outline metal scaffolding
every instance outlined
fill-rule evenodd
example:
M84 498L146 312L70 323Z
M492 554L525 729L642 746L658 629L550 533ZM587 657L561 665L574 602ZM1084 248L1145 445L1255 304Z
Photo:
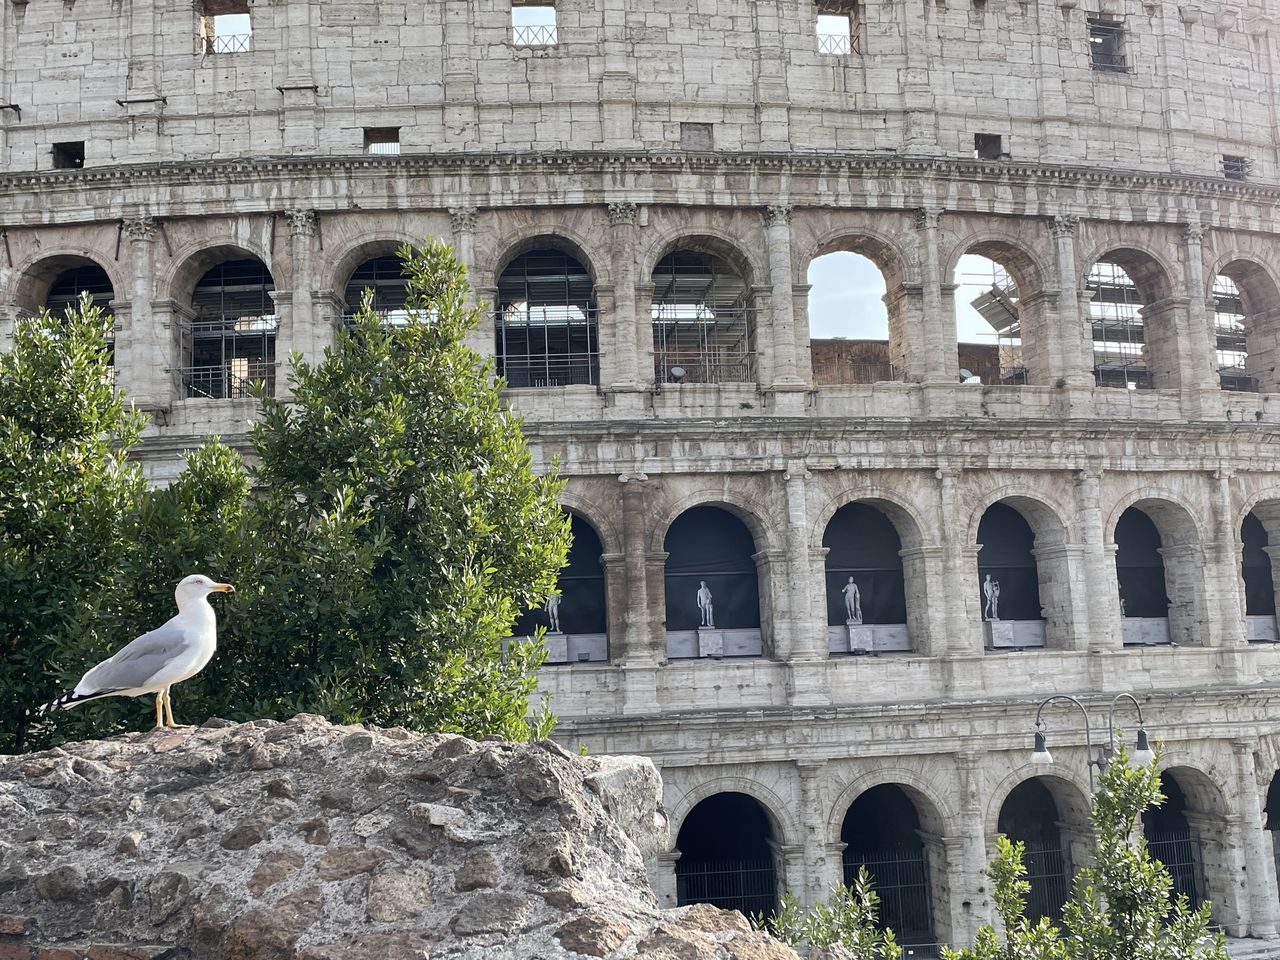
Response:
M403 270L403 261L393 253L366 261L357 268L349 279L344 292L344 321L349 323L360 308L366 290L372 290L372 309L387 325L398 326L407 322L408 314L405 308L407 299L406 280Z
M1019 297L1017 287L1005 268L995 261L974 255L962 258L964 266L958 277L961 284L967 286L985 285L987 289L971 301L971 305L991 327L995 334L997 369L988 371L966 366L985 383L1015 385L1027 383L1027 370L1024 362L1022 339L1017 302Z
M659 383L689 382L694 383L751 382L755 380L755 312L747 285L730 265L715 255L691 251L676 251L661 259L653 273L652 315L656 377Z
M274 289L273 278L263 263L255 258L224 262L209 270L196 285L192 298L195 317L184 329L183 355L190 362L181 369L185 396L221 399L250 396L252 383L261 382L268 394L275 392L275 342L278 323L271 294Z
M515 258L499 276L495 322L497 369L511 387L539 387L599 383L599 352L594 282L585 267L574 258L557 250L535 250Z
M1245 324L1245 312L1240 292L1234 281L1224 275L1217 275L1214 280L1211 293L1214 306L1217 369L1222 389L1257 393L1259 389L1257 378L1249 374L1246 366L1247 358L1247 336Z
M1086 291L1092 295L1089 305L1089 319L1094 347L1094 374L1097 385L1149 390L1153 385L1151 375L1147 368L1143 320L1139 311L1143 304L1141 295L1130 277L1118 263L1100 260L1093 265L1086 279Z

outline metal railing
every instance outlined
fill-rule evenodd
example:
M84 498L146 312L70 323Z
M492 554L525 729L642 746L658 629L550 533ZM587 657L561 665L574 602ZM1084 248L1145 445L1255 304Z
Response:
M859 362L839 359L834 359L813 364L814 384L827 385L862 385L903 379L897 374L892 363L888 361Z
M931 889L926 855L923 849L898 848L857 853L846 850L843 856L844 881L849 886L855 880L860 866L865 866L880 900L879 925L894 931L899 941L905 943L929 943L933 941L931 908Z
M198 36L197 40L201 53L205 55L220 54L235 54L246 53L251 50L252 33L226 34L211 36Z
M556 25L515 25L513 29L513 45L527 47L541 47L554 46L558 44L558 34Z
M183 395L188 398L221 399L240 399L252 396L252 388L255 383L262 383L268 396L274 395L275 375L275 363L271 361L255 361L247 364L245 374L235 373L230 365L187 367L181 369Z
M818 34L818 52L823 55L840 56L861 53L860 44L860 36L861 24L855 22L851 27L851 33Z
M551 356L498 358L497 373L506 379L507 387L554 387L570 385L593 385L598 383L598 352L585 352Z
M1172 879L1171 897L1175 898L1180 894L1186 895L1193 910L1205 900L1202 866L1199 854L1199 840L1189 828L1147 833L1147 846L1150 856L1164 864Z
M676 863L677 904L708 903L729 910L739 910L748 916L773 913L777 905L776 878L772 860L711 861L688 861L683 858Z
M711 355L691 355L683 352L674 354L655 353L655 374L657 382L665 384L686 383L750 383L755 381L755 355L750 353L731 357ZM683 371L683 376L673 373L677 369Z
M1026 915L1033 922L1043 915L1055 921L1061 920L1063 906L1067 899L1070 883L1067 873L1066 859L1059 844L1026 843L1024 854L1025 878L1031 887L1027 898Z

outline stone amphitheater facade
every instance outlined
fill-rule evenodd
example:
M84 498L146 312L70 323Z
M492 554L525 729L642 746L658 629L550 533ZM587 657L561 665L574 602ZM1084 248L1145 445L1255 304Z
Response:
M1052 694L1078 694L1092 718L1096 747L1114 697L1133 694L1180 795L1183 886L1212 899L1215 919L1233 934L1274 938L1280 909L1271 828L1280 824L1274 585L1268 543L1280 544L1280 245L1276 10L1270 5L1083 0L554 0L554 35L521 33L509 0L384 2L12 0L1 7L0 335L88 271L113 315L117 381L152 417L141 456L157 483L177 472L180 453L211 433L241 440L255 405L231 384L236 324L197 362L212 291L231 303L235 284L208 278L228 264L258 264L270 330L236 369L285 389L288 351L317 357L350 313L352 276L404 243L435 236L453 242L488 310L474 345L489 356L535 304L503 293L513 263L538 253L560 257L586 299L542 302L544 345L572 318L590 338L557 348L541 373L508 390L542 464L558 459L568 484L564 505L596 534L601 626L568 635L542 680L567 743L651 757L661 766L673 828L671 852L650 865L664 899L728 898L726 883L749 887L744 907L788 889L807 903L824 894L881 815L897 847L876 849L905 872L894 913L926 941L966 942L993 911L983 867L1001 829L1050 849L1048 892L1086 858L1090 780L1082 722L1062 704L1047 709L1053 765L1029 762L1037 701ZM869 257L886 280L889 377L814 377L806 276L811 260L837 250ZM955 324L956 266L966 253L994 259L1017 285L1023 382L960 383ZM848 625L835 587L838 513L852 504L887 520L902 612ZM994 504L1009 508L1030 531L1040 610L1009 627L984 615L979 529ZM1143 390L1108 385L1098 371L1089 271L1101 261L1122 267L1141 303ZM717 593L746 590L720 630L673 622L673 557L709 529L748 535ZM1213 290L1223 276L1239 291L1249 390L1222 389ZM1166 610L1123 609L1122 517L1145 516L1148 588L1165 596ZM704 342L713 315L741 321L734 368L716 368ZM672 293L677 277L719 283L727 275L735 303L714 305ZM704 524L676 545L673 530L693 510ZM836 18L835 42L817 36L818 17ZM497 359L520 373L509 341Z

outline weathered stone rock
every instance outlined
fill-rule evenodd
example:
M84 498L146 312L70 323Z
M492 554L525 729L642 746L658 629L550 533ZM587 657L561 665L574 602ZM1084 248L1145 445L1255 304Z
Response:
M269 795L289 799L295 799L297 792L297 785L295 779L291 776L286 775L272 780L265 785L265 792Z
M500 867L492 853L486 850L479 850L467 855L462 865L455 873L455 890L466 891L497 886L500 879Z
M317 875L323 880L343 880L368 872L387 860L392 858L392 854L382 849L353 846L342 846L329 849L322 856L317 865Z
M486 893L474 896L454 917L450 923L450 928L454 933L465 936L486 933L512 934L521 926L532 902L528 898L508 893Z
M255 820L244 820L222 837L219 845L225 849L237 851L247 849L267 839L268 835L268 830L262 823Z
M562 946L576 953L591 957L606 957L621 946L631 934L631 928L621 920L611 919L601 914L593 912L574 919L563 925L556 931L555 936Z
M420 869L406 870L390 870L377 874L370 879L366 899L366 908L369 918L378 921L392 922L411 919L419 915L425 907L433 903L431 875Z
M140 831L132 831L121 837L116 847L116 852L125 856L136 856L139 851L145 835Z
M251 911L238 918L227 933L226 944L226 960L289 960L298 938L320 918L323 902L323 895L319 887L309 887L282 898L276 906Z
M264 856L247 883L248 888L254 895L258 896L303 866L304 858L298 851L287 848L272 851Z
M299 827L306 843L319 846L327 846L331 839L331 833L327 821L323 818L315 818L302 823Z
M85 870L80 865L68 865L59 867L35 878L35 888L40 897L46 901L57 902L79 901L88 894L89 886Z

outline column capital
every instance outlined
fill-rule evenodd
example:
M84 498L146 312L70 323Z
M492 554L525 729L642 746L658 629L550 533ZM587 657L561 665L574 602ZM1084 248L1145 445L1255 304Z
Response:
M623 473L618 476L618 481L623 484L634 482L638 483L648 480L648 475L642 472L636 472L632 473Z
M637 204L629 201L613 201L608 203L608 212L610 223L615 226L633 226L636 221L638 210Z
M762 212L762 217L766 226L770 227L790 225L793 208L787 204L773 204L765 207Z
M471 207L455 207L449 209L453 234L457 234L474 231L477 223L478 209Z
M288 219L291 236L297 238L308 238L314 235L316 226L316 216L314 210L308 209L289 209L284 211L284 215Z
M1202 242L1207 232L1208 228L1204 224L1198 223L1189 223L1184 225L1183 230L1184 239L1191 244L1198 244Z
M934 207L922 207L916 211L915 218L915 224L918 229L927 230L935 230L939 227L941 218L945 211L943 209Z
M123 230L128 236L131 242L153 242L156 238L157 223L150 215L144 213L135 217L126 219L122 221Z
M1074 236L1080 218L1070 215L1055 215L1050 220L1050 231L1055 239L1069 238Z

